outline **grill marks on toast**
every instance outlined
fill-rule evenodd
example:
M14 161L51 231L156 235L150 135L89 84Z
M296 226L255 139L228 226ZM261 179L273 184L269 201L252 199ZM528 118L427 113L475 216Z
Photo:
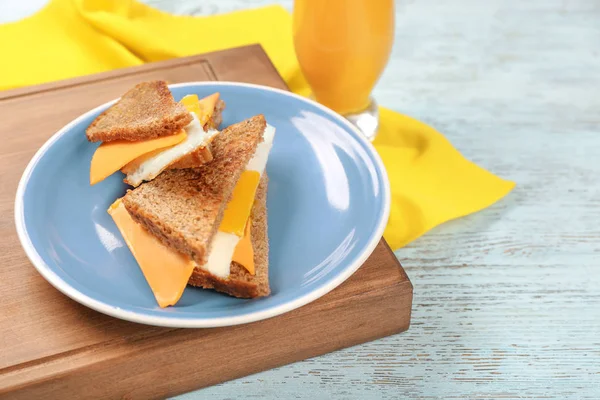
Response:
M196 267L188 283L191 285L208 289L214 289L232 296L243 298L252 298L270 295L268 275L268 237L266 199L267 195L268 179L265 173L259 184L251 213L251 239L254 251L255 275L251 275L245 268L235 262L231 262L230 276L225 279L216 276L204 269Z
M164 172L155 179L128 192L123 199L125 207L134 220L142 225L166 245L188 256L201 265L206 262L210 244L221 222L224 210L231 197L232 192L241 174L254 153L266 126L266 122L263 115L259 115L231 126L222 131L212 142L211 147L213 158L211 162L200 167L191 169L175 169Z
M176 133L191 122L192 117L185 107L175 101L165 81L153 81L140 83L126 93L112 106L97 117L86 130L86 136L90 142L122 140L137 141L166 136Z

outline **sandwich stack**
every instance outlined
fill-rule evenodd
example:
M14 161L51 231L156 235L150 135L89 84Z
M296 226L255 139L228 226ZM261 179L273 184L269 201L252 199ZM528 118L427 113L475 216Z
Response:
M124 197L117 199L108 210L140 267L161 308L175 305L188 285L214 290L239 298L253 298L269 295L266 196L269 182L265 170L276 130L268 124L261 114L218 131L225 105L217 93L202 99L190 94L177 103L163 80L138 84L91 123L86 133L89 141L103 141L92 157L89 182L96 184L119 170L125 174L124 182L133 187Z

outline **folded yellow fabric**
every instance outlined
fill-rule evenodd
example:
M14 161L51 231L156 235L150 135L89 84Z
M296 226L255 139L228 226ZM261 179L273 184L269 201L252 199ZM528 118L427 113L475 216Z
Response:
M290 88L297 93L307 95L311 91L302 76L293 50L291 17L285 9L275 6L205 17L176 16L161 12L132 0L51 0L40 12L17 22L0 25L0 90L36 84L150 62L255 43L261 44ZM440 223L483 209L503 197L514 187L514 183L499 178L467 160L439 133L425 124L381 107L381 129L374 144L386 165L392 191L391 215L384 236L393 249L401 247Z

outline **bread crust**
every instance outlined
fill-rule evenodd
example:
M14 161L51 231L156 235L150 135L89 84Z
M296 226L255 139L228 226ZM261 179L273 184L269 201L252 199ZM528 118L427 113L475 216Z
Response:
M210 143L207 147L199 148L183 156L169 165L166 169L178 169L195 168L212 161L213 157L210 148ZM207 123L203 127L205 131L211 130L218 130L219 127L222 121L222 113L225 107L224 101L219 100L215 106L213 114Z
M197 149L183 156L176 160L167 167L167 169L182 169L195 168L207 163L213 160L213 156L210 150L210 145L205 147L197 148Z
M192 121L192 116L183 105L175 101L165 81L151 81L140 83L126 93L112 106L99 115L89 126L86 130L86 137L90 142L122 140L137 141L172 135L179 131Z
M225 108L225 102L220 99L216 103L214 111L211 117L208 121L204 126L204 128L206 131L210 129L218 129L222 122L222 113Z
M262 138L266 123L264 116L260 115L230 126L216 136L211 145L213 157L212 161L198 168L169 170L164 172L155 179L129 191L122 199L127 210L134 220L143 226L165 244L175 250L187 255L200 265L205 264L211 242L221 222L225 208L231 197L233 189Z
M270 294L268 271L268 259L269 255L268 240L268 227L266 201L268 186L268 179L265 173L259 184L251 213L251 239L254 251L255 275L251 275L244 267L235 262L231 262L230 276L226 279L215 276L206 270L199 267L195 268L189 280L190 285L218 291L238 298L253 298L266 296Z

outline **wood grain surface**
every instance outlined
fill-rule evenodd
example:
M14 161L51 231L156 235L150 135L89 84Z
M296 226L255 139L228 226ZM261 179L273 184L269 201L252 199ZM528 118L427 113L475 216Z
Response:
M461 399L600 399L600 190L598 185L600 144L600 3L596 0L397 0L395 43L390 61L374 93L381 104L417 118L439 129L465 156L493 172L517 182L517 189L501 202L477 214L444 224L397 252L416 287L412 323L408 332L181 396L183 400L210 399ZM166 11L193 15L217 13L269 4L275 0L143 0ZM292 0L280 2L291 10Z
M0 94L0 108L4 112L0 129L0 187L0 224L3 235L0 250L0 305L0 398L15 399L79 398L85 392L86 397L108 399L114 398L141 399L161 398L218 383L406 330L410 323L413 286L390 249L383 239L361 269L339 287L317 301L281 316L246 325L219 329L174 329L151 327L111 318L75 303L50 286L32 267L19 245L14 225L12 206L18 179L34 151L67 122L97 105L119 96L134 84L144 80L163 79L173 82L226 79L258 83L283 89L287 87L260 46L254 45L241 48L139 66ZM204 368L196 368L199 356Z

